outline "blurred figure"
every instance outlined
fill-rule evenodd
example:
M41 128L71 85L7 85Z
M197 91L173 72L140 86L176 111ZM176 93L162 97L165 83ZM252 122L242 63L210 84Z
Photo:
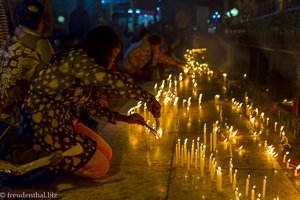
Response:
M35 0L24 0L18 7L18 20L20 24L16 29L14 33L7 41L5 45L0 51L0 109L0 158L13 163L14 164L23 164L44 156L49 155L48 152L30 148L27 144L22 141L17 139L17 134L16 130L19 124L19 117L20 109L32 81L42 68L52 59L54 52L48 40L44 38L43 33L48 33L49 27L45 25L49 22L47 12L39 1Z
M85 35L88 31L90 27L89 16L88 12L85 9L85 0L77 0L77 8L74 9L76 10L73 10L70 16L69 27L69 33L74 36L78 39L79 43L82 43L83 40Z
M148 35L150 34L150 32L147 28L143 27L140 29L141 30L137 32L132 36L131 43L135 43L143 39Z
M15 32L8 40L0 52L1 62L0 73L1 77L0 82L1 108L1 119L13 124L18 124L18 112L20 104L22 103L31 82L31 81L43 67L46 64L50 61L54 54L53 50L48 40L43 37L42 34L45 29L45 24L47 21L43 6L36 0L26 0L20 4L18 11L18 15L20 23L20 26L16 28Z
M141 79L148 80L154 78L159 80L159 76L157 69L157 64L160 63L167 65L174 65L182 69L184 69L182 65L172 58L166 55L161 52L160 48L163 43L163 38L156 34L150 34L143 39L138 42L131 45L127 50L122 61L119 64L120 69L121 71L135 76L135 79Z
M121 41L121 46L120 57L117 59L121 59L123 55L124 48L126 48L125 46L127 42L123 31L124 31L124 27L122 27L119 21L120 19L120 14L118 13L113 13L111 17L111 19L108 23L107 26L108 26L114 30L114 31L119 37Z

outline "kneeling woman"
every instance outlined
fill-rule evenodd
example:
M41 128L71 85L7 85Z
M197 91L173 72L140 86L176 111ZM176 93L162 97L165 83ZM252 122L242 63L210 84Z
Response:
M83 124L79 123L78 118L79 114L84 111L102 120L114 123L118 121L124 121L130 123L142 124L145 123L143 118L137 114L129 116L125 116L113 111L101 105L94 96L95 91L103 91L133 99L139 100L147 103L149 110L156 118L160 116L160 106L153 95L143 89L128 81L120 75L112 74L108 71L108 67L112 64L116 55L120 48L120 40L110 27L100 26L89 32L85 40L83 48L72 49L44 68L33 82L24 103L21 115L20 132L20 137L29 142L33 149L46 151L50 153L53 152L65 151L79 143L85 151L83 153L75 156L63 158L61 163L55 166L48 167L55 173L67 173L72 172L77 175L92 178L101 178L106 174L109 168L109 161L112 155L109 145L97 134ZM108 66L101 66L103 62ZM102 61L106 57L106 63Z

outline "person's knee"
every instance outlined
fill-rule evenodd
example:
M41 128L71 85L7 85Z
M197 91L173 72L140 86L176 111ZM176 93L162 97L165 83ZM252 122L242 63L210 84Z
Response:
M101 166L97 167L97 170L96 168L91 177L91 178L95 179L99 179L105 176L109 170L110 166L109 162L107 159L106 162L102 162Z

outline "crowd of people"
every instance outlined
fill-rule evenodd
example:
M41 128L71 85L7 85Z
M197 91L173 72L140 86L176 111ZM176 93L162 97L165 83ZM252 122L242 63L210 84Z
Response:
M150 70L156 69L159 63L172 65L182 70L183 66L176 60L164 54L160 48L164 41L162 36L143 29L137 42L132 44L121 58L122 40L114 28L106 25L98 26L84 33L73 30L73 34L60 47L60 51L55 51L45 35L51 29L48 8L43 4L44 0L23 0L18 7L18 19L19 23L14 32L0 49L0 160L2 164L8 162L16 166L27 163L46 156L50 156L50 165L43 168L32 171L33 174L41 171L53 175L69 174L96 179L104 177L109 169L109 161L112 157L112 150L108 143L96 132L84 122L80 116L96 117L101 120L115 124L119 121L132 124L147 125L144 119L140 114L124 115L110 109L109 104L111 96L123 97L138 100L147 103L147 107L156 119L160 117L160 105L153 95L136 84L135 80L144 80L154 78L147 76ZM79 144L83 151L69 157L64 157L62 153ZM9 177L1 175L1 181L9 181ZM1 169L4 165L0 165L0 171L7 173L7 169ZM83 12L79 8L76 13Z

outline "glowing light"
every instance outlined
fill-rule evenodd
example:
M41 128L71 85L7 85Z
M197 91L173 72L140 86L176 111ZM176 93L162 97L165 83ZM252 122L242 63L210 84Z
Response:
M60 23L64 23L65 21L65 17L61 15L57 17L58 22Z

